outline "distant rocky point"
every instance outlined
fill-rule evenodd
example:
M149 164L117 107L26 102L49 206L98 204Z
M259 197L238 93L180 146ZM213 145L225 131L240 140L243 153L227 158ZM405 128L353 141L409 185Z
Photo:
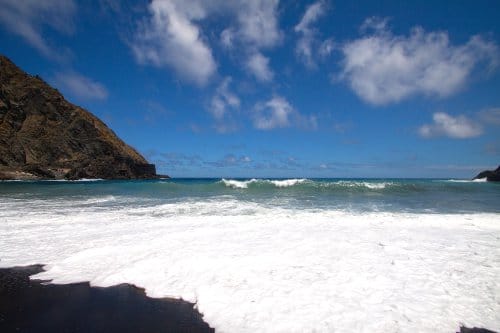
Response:
M29 75L20 69L5 56L0 55L0 179L71 179L91 178L114 179L139 179L158 178L154 164L149 164L145 158L115 135L103 122L89 112L65 100L63 96L39 77Z
M490 170L480 172L474 179L482 179L486 178L487 181L500 181L500 165L497 169L492 171Z

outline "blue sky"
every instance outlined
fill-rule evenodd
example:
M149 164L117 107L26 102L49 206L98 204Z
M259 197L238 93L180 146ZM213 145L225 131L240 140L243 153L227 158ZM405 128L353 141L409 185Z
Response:
M90 1L58 0L32 1L0 0L0 51L29 73L39 75L62 92L68 100L84 107L102 119L125 141L136 148L157 166L159 172L179 177L469 177L482 169L496 167L500 160L500 3L496 1L303 1L251 0Z

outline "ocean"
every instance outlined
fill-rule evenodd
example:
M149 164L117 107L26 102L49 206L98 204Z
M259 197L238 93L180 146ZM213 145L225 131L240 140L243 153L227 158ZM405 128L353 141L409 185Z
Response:
M63 283L87 281L96 286L110 286L122 283L130 283L143 288L150 297L174 297L193 302L209 324L220 332L456 332L460 325L482 327L500 332L500 184L451 179L171 179L148 181L50 181L34 182L12 181L0 182L0 268L44 263L45 271L33 277Z

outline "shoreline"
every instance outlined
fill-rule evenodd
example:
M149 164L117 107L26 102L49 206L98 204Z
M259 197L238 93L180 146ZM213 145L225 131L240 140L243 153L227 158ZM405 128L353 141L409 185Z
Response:
M144 289L126 283L108 287L91 287L88 282L65 284L51 284L49 280L31 280L30 276L44 271L42 265L37 265L0 268L0 331L5 332L123 332L141 332L212 333L216 331L203 321L203 315L195 309L193 304L183 300L167 298L151 298L145 295ZM463 326L455 333L497 333L488 329L475 327L469 328Z
M166 298L159 299L147 297L142 289L129 284L122 284L106 288L98 287L91 287L88 282L61 285L55 284L47 284L42 280L31 280L29 276L43 271L42 265L33 265L20 267L0 268L0 331L5 332L146 332L215 332L207 323L203 321L203 316L194 308L194 304L181 300Z

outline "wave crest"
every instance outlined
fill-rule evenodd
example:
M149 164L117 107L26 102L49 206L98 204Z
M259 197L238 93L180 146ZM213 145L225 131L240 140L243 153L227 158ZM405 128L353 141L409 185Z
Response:
M307 181L307 179L287 179L279 180L257 179L254 178L249 180L242 180L222 179L221 182L227 187L238 189L244 189L248 188L250 184L263 185L273 185L274 187L281 188L290 187L296 185L301 184Z

